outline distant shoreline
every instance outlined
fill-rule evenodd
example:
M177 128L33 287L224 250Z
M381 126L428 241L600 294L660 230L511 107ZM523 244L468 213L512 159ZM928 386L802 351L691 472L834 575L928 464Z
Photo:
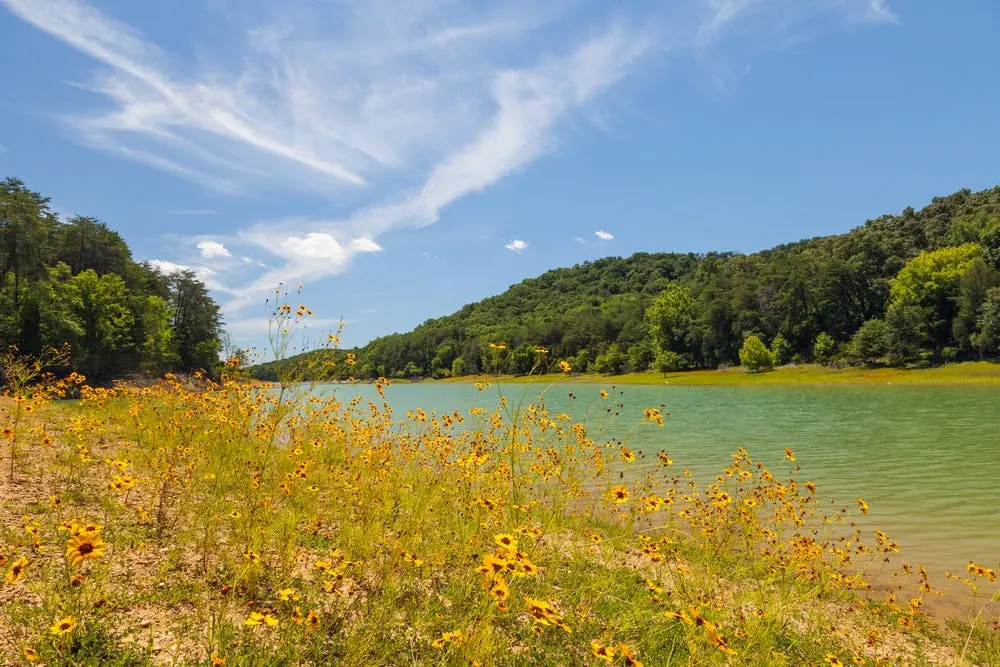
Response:
M739 367L722 370L697 370L669 373L665 376L658 372L647 372L618 375L572 374L557 373L525 376L473 376L420 381L435 383L469 383L498 380L507 383L543 383L561 380L612 385L733 386L830 385L838 384L927 386L1000 385L1000 364L982 361L956 363L920 369L906 369L886 367L870 368L860 367L832 368L814 364L790 365L759 373L751 373Z

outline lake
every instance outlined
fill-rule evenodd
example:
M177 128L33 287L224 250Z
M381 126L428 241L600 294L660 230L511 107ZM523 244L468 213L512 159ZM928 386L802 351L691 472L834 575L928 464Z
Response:
M935 583L941 586L945 569L962 574L969 559L995 567L1000 559L1000 390L992 387L931 387L856 385L774 387L603 386L612 396L604 401L597 396L602 385L565 383L550 387L545 400L552 413L565 412L594 426L607 416L604 409L618 400L625 404L620 416L600 434L590 433L595 440L628 436L630 447L645 454L646 465L655 465L658 450L667 449L677 468L689 468L700 482L710 478L726 466L737 447L744 446L753 458L763 460L778 477L789 468L783 448L792 447L802 468L795 476L801 482L810 479L818 486L818 494L856 509L855 497L863 497L872 509L863 524L884 529L902 548L902 558L928 566ZM472 384L417 383L393 385L385 391L398 417L415 407L442 412L498 405L495 387L479 393ZM512 403L533 400L546 385L507 384L501 387ZM372 385L326 385L319 392L335 391L343 401L358 395L378 398ZM637 429L645 407L658 407L662 403L670 414L663 429L646 425Z

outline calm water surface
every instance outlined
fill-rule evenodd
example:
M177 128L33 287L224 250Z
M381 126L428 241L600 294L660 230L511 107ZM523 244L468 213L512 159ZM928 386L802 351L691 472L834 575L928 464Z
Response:
M678 468L687 467L702 481L720 472L739 445L748 449L752 457L765 461L776 475L790 468L782 453L785 447L793 447L802 468L795 478L816 482L819 494L854 507L855 497L863 497L872 508L866 524L884 529L902 546L902 557L927 565L933 572L962 571L968 559L993 565L1000 561L1000 389L985 387L830 386L826 387L736 387L606 386L624 404L619 417L593 438L625 437L651 466L659 449L667 449ZM400 417L411 408L445 411L498 404L496 390L478 392L469 384L397 384L385 390L392 406ZM567 412L576 419L586 419L592 427L608 416L602 410L615 401L598 399L599 385L560 383L548 390L545 401L553 412ZM634 428L643 418L642 409L664 403L669 414L664 428ZM334 391L343 399L377 396L371 385L341 385L319 389L323 392ZM536 399L543 386L510 384L501 388L511 401Z

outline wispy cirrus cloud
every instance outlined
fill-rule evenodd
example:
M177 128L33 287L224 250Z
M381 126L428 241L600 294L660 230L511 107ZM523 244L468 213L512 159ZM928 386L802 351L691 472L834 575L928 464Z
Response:
M212 30L227 30L228 40L201 38L198 59L154 43L139 30L80 0L0 0L11 12L98 62L99 68L85 87L109 103L103 110L65 115L64 120L80 141L234 196L264 188L280 191L307 189L330 197L330 216L248 221L240 231L212 239L226 254L187 242L200 253L175 262L212 264L213 284L235 295L229 309L236 309L276 283L318 279L344 271L354 256L381 251L379 236L399 227L432 224L453 201L480 191L528 165L558 144L560 126L573 114L591 106L643 63L681 51L702 54L718 49L750 54L796 38L835 17L843 22L894 22L885 0L687 0L644 9L632 5L615 9L595 0L560 0L554 3L508 0L483 5L459 0L340 0L336 2L292 0L279 6L255 1L213 0L224 11ZM273 269L245 256L263 252L280 262ZM194 209L174 211L176 215L203 214ZM232 283L221 284L224 273L233 272Z

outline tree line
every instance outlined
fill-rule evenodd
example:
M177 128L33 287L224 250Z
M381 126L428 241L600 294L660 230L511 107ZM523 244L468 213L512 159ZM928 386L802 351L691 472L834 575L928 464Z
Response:
M333 361L344 361L348 352L356 363L334 365L334 377L442 377L499 372L521 374L566 361L578 372L616 373L654 369L669 371L741 364L740 352L751 337L757 339L775 363L802 362L877 364L906 364L992 357L1000 353L1000 187L976 193L966 190L935 199L919 212L911 208L874 219L844 234L812 238L753 253L637 253L627 258L611 257L551 271L513 286L502 294L466 306L452 315L427 321L410 332L380 337L359 350L327 352ZM254 371L261 378L274 377L276 366L264 364Z
M61 371L73 370L97 380L138 372L156 374L171 371L214 371L219 365L221 320L218 307L196 275L188 270L165 276L146 263L136 263L124 239L99 220L79 215L63 221L50 209L50 199L27 188L21 180L7 177L0 185L0 347L34 355L68 346L69 357Z

